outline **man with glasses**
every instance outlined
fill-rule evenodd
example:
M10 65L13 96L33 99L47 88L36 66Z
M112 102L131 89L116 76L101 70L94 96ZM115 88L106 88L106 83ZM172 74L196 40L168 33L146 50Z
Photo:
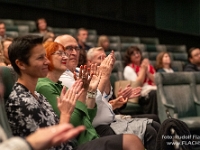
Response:
M196 47L189 49L188 54L188 59L189 63L185 66L184 71L189 71L194 72L192 71L196 72L194 71L200 71L200 49L198 48L194 48Z
M57 42L61 44L65 47L66 53L67 53L69 57L66 64L68 69L61 75L60 80L61 82L62 80L63 85L67 86L69 89L73 84L74 83L70 80L74 79L74 75L73 73L75 70L78 74L79 69L77 68L76 68L78 64L80 52L80 49L77 43L76 39L69 35L61 35L63 36L58 36L55 40L55 42Z

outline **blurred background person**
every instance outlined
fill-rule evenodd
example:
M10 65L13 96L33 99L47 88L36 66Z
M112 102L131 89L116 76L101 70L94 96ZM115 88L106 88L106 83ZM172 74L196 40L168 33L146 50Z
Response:
M171 58L168 52L162 52L158 54L156 58L156 68L157 72L162 72L173 73L174 71L178 71L177 70L176 68L172 68L171 65Z
M0 41L6 38L6 28L4 23L0 21Z
M12 44L13 39L11 38L7 38L9 37L6 38L2 41L3 51L4 62L6 66L11 65L11 63L9 59L8 52L8 48L10 45L11 44Z
M110 42L107 36L106 35L103 35L99 36L98 40L97 47L101 47L105 50L103 51L111 51L110 47L109 49L110 43Z
M88 30L84 28L79 28L77 32L77 41L80 48L81 49L86 50L86 51L90 49L91 47L88 45L86 43L88 36Z

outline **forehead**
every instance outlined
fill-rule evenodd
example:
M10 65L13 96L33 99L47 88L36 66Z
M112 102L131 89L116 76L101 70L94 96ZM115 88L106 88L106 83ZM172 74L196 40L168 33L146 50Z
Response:
M194 49L191 53L192 56L200 52L200 49Z
M5 25L6 24L2 23L0 25L1 29L3 27L5 27Z
M65 39L64 39L62 43L64 47L71 46L78 46L76 39L72 38L74 37L69 37Z
M30 50L29 53L32 55L30 56L35 55L39 55L45 53L45 50L42 44L39 44L37 45Z
M95 51L93 54L94 57L103 56L101 55L106 55L104 51L102 50L98 50L100 51Z
M81 30L80 29L79 34L85 34L89 32L86 30Z

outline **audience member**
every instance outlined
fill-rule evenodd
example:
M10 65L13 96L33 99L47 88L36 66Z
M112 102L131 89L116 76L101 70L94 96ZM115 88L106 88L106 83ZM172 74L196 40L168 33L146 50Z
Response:
M198 48L193 47L195 48L190 48L188 52L188 59L189 63L185 66L184 71L200 71L200 49Z
M50 32L52 31L48 28L47 23L45 18L38 18L36 21L37 30L33 31L35 32L39 32L38 33L44 34L48 32Z
M115 118L115 114L113 110L120 107L125 103L126 103L128 98L133 98L138 96L138 91L136 95L137 88L135 88L128 93L122 92L123 94L115 99L109 101L109 98L107 98L107 95L103 94L103 96L96 96L97 112L97 113L93 121L93 126L96 127L97 133L102 136L112 135L114 134L118 134L120 133L120 129L118 128L116 132L116 128L120 126L121 123L121 127L121 133L130 133L137 135L140 139L144 141L145 148L149 149L150 150L154 150L155 148L156 143L157 131L158 130L160 125L156 122L152 122L152 120L150 119L144 118L140 119L138 118L120 119L122 118L118 119ZM106 56L105 52L102 47L98 47L94 48L91 48L88 52L87 54L88 58L88 64L89 68L92 64L96 64L101 67L103 61ZM112 70L112 66L110 69L111 70L107 70L108 74L107 76L107 80L100 80L100 84L104 85L104 90L105 88L107 83L110 83L110 75ZM126 127L123 128L123 125L122 124L126 124ZM113 129L110 129L106 126L109 126ZM132 125L137 123L137 126ZM129 131L126 129L130 129ZM101 92L104 93L105 91ZM126 122L128 121L129 123Z
M77 41L80 48L81 49L86 50L86 51L90 49L90 45L89 47L86 43L88 37L88 33L87 29L83 28L79 28L77 32Z
M60 112L60 120L53 110L51 106L44 96L36 92L35 89L39 77L44 77L47 75L48 71L49 60L46 57L45 51L42 45L42 37L38 36L26 36L15 39L9 48L9 57L11 61L12 66L19 76L18 80L13 87L13 90L10 95L6 103L6 109L8 118L13 134L17 136L25 137L37 130L38 128L51 126L59 123L60 124L69 123L70 116L73 111L74 107L73 103L80 95L82 91L80 81L78 81L74 84L72 88L67 91L62 93L58 101L58 104ZM59 149L57 150L66 149L72 149L72 145L73 141L69 143L63 143L58 146L50 148L53 149ZM77 147L78 150L84 149L85 150L89 148L89 144L85 144L80 147ZM84 127L80 127L81 131Z
M8 54L8 48L12 42L14 40L11 38L5 38L2 42L3 50L4 62L6 66L11 65Z
M107 36L106 35L103 35L99 36L97 45L98 47L102 47L105 51L111 51L109 47L110 46L110 42Z
M85 124L86 128L85 132L80 135L79 134L78 140L79 144L87 142L96 139L96 142L92 143L91 143L90 147L99 147L99 149L114 149L118 148L116 146L122 145L122 139L121 140L122 135L116 136L111 136L103 138L98 138L98 136L95 130L91 125L91 121L95 115L96 111L95 102L94 98L87 98L86 100L86 95L83 94L76 103L76 106L74 111L71 117L71 122L76 126L80 124ZM58 114L59 116L59 112L56 103L56 97L58 97L62 92L62 88L60 80L59 82L59 77L66 69L66 65L62 65L62 63L66 62L67 54L70 58L70 53L65 53L64 49L58 48L55 46L60 44L53 42L50 43L45 43L44 46L46 50L48 60L49 59L50 60L49 71L46 78L43 78L39 79L37 86L37 90L48 98L54 109ZM80 72L82 73L82 76L80 76L83 82L84 92L82 93L87 93L88 89L89 88L89 91L92 92L96 91L97 86L99 82L93 79L92 78L91 83L87 81L91 80L88 77L89 72L88 72L87 68L81 66ZM77 45L76 41L73 37L69 36L68 35L68 39L64 41L71 43L70 44L73 46ZM58 52L58 49L59 49L61 55L57 56L56 55L52 55L53 50L55 52L54 53ZM134 145L132 146L125 145L122 147L126 147L129 149L135 147ZM128 139L127 135L124 135L123 138ZM112 143L112 147L108 146ZM123 144L127 144L126 142ZM88 86L87 84L89 84L89 87ZM67 37L66 34L65 37ZM103 144L106 143L108 144Z
M156 66L157 72L163 72L172 73L177 69L172 68L171 65L171 60L170 56L168 52L162 52L158 54L156 58Z
M141 51L138 47L134 46L130 46L126 52L125 57L125 64L126 66L124 70L124 76L126 80L135 81L141 82L142 86L141 96L139 99L139 103L143 108L144 115L145 114L157 114L157 104L156 87L154 82L154 78L155 70L154 68L150 63L148 59L142 59L142 55Z
M0 41L6 38L6 28L4 23L0 21Z

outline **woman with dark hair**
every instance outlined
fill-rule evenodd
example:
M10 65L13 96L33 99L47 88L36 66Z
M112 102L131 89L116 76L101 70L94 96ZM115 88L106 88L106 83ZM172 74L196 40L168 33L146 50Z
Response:
M70 121L75 127L81 124L85 126L86 130L76 138L80 147L85 143L90 143L90 147L87 149L93 149L97 150L106 149L111 150L120 149L118 150L125 149L131 150L136 149L142 149L143 147L141 143L136 136L130 135L113 135L100 138L92 125L92 121L96 114L96 110L97 110L95 102L95 92L97 91L97 87L99 83L100 77L96 75L95 65L91 65L91 75L90 73L86 66L81 66L79 74L80 79L83 83L84 90L82 94L76 102L74 111L70 116ZM63 72L65 72L67 68L66 65L62 65L62 62L65 62L64 59L67 54L61 47L58 50L56 47L61 44L54 42L49 42L44 44L44 47L46 51L46 55L50 62L49 67L49 71L46 78L39 78L37 85L37 91L42 94L48 99L54 110L58 116L60 115L59 108L56 104L56 97L63 93L62 88L63 88L59 79ZM110 56L107 62L110 63L112 57ZM127 142L133 142L131 145ZM83 94L86 93L87 97ZM56 55L52 55L52 53L55 54ZM90 74L90 78L88 75Z
M156 68L157 72L161 72L172 73L174 72L174 69L172 69L171 64L171 60L170 56L168 52L162 52L158 54L156 58Z
M151 65L148 59L143 59L141 50L138 47L134 46L130 46L126 52L125 57L125 64L126 66L124 70L124 76L126 80L134 81L138 81L141 83L142 87L141 96L139 99L139 104L143 106L143 112L146 114L157 114L157 106L156 87L154 81L154 77L155 71L154 67Z

